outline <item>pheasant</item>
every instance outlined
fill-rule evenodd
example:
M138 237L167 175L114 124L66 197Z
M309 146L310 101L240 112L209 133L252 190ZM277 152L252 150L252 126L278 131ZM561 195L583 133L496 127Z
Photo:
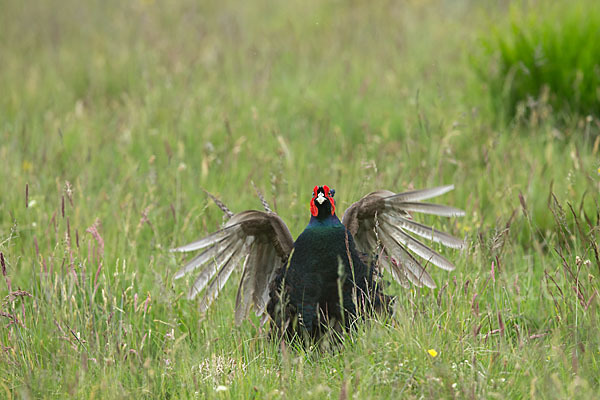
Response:
M177 279L202 267L187 296L191 299L204 292L200 306L201 312L205 312L218 295L233 272L244 258L235 304L235 321L238 326L249 314L252 307L263 323L270 318L274 332L289 339L297 336L319 338L330 328L347 329L365 312L390 312L392 298L384 294L381 270L390 273L394 280L406 288L410 284L435 288L435 283L426 268L430 263L448 271L455 268L451 262L413 236L419 236L452 248L461 249L465 245L462 240L413 220L410 212L449 217L465 215L463 211L455 208L421 201L449 192L453 185L396 193L385 190L372 192L351 205L344 213L341 221L336 215L335 190L325 185L314 187L310 204L311 217L304 231L294 241L286 224L268 205L261 193L257 190L265 211L249 210L234 214L217 198L206 192L229 218L222 228L204 238L171 250L177 252L203 251L184 265L173 277ZM412 253L426 261L424 265Z

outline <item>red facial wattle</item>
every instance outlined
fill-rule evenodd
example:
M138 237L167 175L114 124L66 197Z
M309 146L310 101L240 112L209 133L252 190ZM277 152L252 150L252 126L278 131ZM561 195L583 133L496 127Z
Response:
M315 203L315 200L318 196L318 192L319 186L315 186L313 190L313 197L310 202L310 210L312 215L316 217L318 214L318 209ZM329 200L331 207L331 214L334 215L335 211L335 203L333 198L330 194L330 190L328 186L324 185L323 188L324 196Z
M333 215L335 212L335 205L334 200L332 196L330 196L330 190L328 186L324 184L323 188L325 197L328 199L331 205L331 214Z
M310 210L312 215L316 217L318 214L318 210L315 204L314 199L315 199L314 196L312 200L311 198L310 206Z

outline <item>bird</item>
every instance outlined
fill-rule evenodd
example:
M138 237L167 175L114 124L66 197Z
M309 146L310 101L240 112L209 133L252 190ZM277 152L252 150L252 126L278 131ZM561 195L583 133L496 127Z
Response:
M462 249L466 246L463 240L413 220L412 213L419 213L447 217L464 216L464 211L448 206L422 201L448 193L455 188L449 185L397 193L386 190L377 190L366 195L346 209L340 221L336 213L335 190L326 185L315 185L309 202L310 218L305 230L294 240L286 224L271 208L260 191L254 186L265 211L250 210L234 213L221 201L209 192L204 191L224 213L227 219L222 228L198 240L170 250L174 252L202 251L190 260L173 276L178 279L196 270L201 269L189 290L188 299L204 294L199 306L202 313L206 312L235 270L241 268L241 276L237 291L234 317L236 325L240 325L253 309L263 325L269 319L273 336L290 340L301 338L311 341L319 340L328 332L339 332L350 329L364 316L370 313L391 313L394 298L384 293L385 281L382 277L387 273L403 287L414 286L435 288L436 284L427 269L431 264L448 271L455 270L454 264L420 240L419 237L455 249Z

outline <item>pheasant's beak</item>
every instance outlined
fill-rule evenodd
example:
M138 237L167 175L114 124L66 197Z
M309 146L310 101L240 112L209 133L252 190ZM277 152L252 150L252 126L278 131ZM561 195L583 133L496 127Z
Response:
M323 203L326 199L323 193L320 192L315 200L320 204L324 204Z

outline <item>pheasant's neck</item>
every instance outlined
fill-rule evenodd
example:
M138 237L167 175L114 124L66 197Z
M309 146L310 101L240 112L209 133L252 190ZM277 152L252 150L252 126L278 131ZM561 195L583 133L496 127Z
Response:
M328 227L342 225L338 217L334 214L323 217L319 217L311 216L311 218L309 222L308 227Z

